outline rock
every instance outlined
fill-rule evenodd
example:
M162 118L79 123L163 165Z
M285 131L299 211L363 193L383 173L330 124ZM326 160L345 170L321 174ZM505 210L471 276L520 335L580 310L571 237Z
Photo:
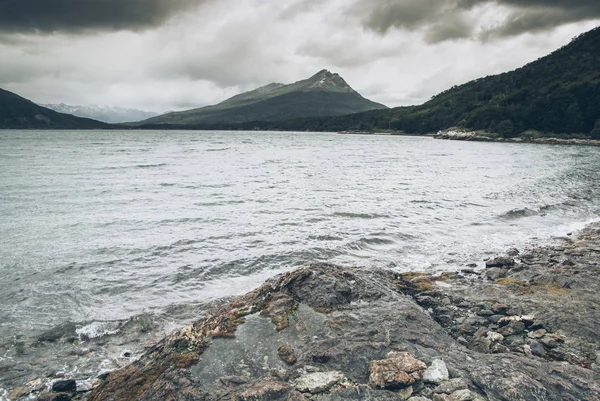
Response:
M495 314L494 313L492 310L490 310L484 309L477 312L477 315L485 317L489 317Z
M498 324L501 319L505 317L502 315L493 315L488 318L488 320L493 324Z
M72 393L76 392L77 389L77 385L75 380L57 380L59 381L55 381L52 385L52 391L57 392L68 392Z
M301 392L306 393L316 394L328 391L330 389L344 379L344 375L338 371L332 371L328 372L322 372L306 374L302 376L294 382L295 388Z
M492 310L495 314L500 315L502 315L506 313L510 308L508 305L500 303L497 303L492 305Z
M543 337L547 333L546 330L542 329L540 329L535 331L527 333L527 337L533 339L539 339Z
M449 401L449 396L445 394L434 394L432 398L433 401Z
M292 365L296 363L297 359L293 348L287 344L283 344L278 347L278 354L281 359L286 363L290 365Z
M370 375L369 382L373 387L378 388L394 389L407 387L415 383L415 377L410 373L419 373L426 370L427 366L422 362L409 353L405 352L390 352L385 360L372 361L370 365Z
M448 401L472 401L476 398L475 397L472 393L472 392L467 389L463 389L452 393L448 398Z
M513 258L509 257L499 257L486 261L486 267L489 268L505 267L508 268L514 266L515 262Z
M492 342L501 342L504 340L504 336L501 334L496 332L490 331L488 331L486 336L486 340L487 339Z
M8 399L11 400L16 400L26 395L30 394L32 390L28 387L17 387L13 389L8 393Z
M397 391L398 397L399 395L400 400L406 400L410 398L412 396L413 392L413 387L411 386L404 388Z
M465 379L461 378L457 378L455 379L451 379L446 381L442 383L434 389L434 393L441 394L450 394L455 392L461 390L467 389L467 383Z
M434 359L431 365L428 369L423 372L423 381L427 383L431 383L437 385L444 381L449 379L449 374L448 370L444 361L440 359Z
M520 253L520 251L516 248L510 248L510 249L506 251L506 255L510 256L511 257L515 257L519 255Z
M234 398L237 401L246 401L255 400L259 401L282 400L280 401L289 400L301 400L305 398L295 391L289 384L280 382L263 380L248 387Z
M44 393L39 396L37 400L40 401L71 401L72 399L72 394L64 393Z
M532 354L539 357L544 357L548 354L547 353L543 345L540 343L536 341L532 341L529 343L530 349Z
M538 341L546 347L552 349L557 348L559 345L558 341L554 338L546 336L545 336Z
M485 277L489 280L494 281L498 280L498 279L506 277L508 273L507 270L499 268L488 268L484 273Z
M498 329L498 333L499 333L506 337L517 334L522 334L525 330L525 326L523 322L519 321L511 321L508 325L501 327Z
M428 398L419 396L415 396L408 399L408 401L432 401Z

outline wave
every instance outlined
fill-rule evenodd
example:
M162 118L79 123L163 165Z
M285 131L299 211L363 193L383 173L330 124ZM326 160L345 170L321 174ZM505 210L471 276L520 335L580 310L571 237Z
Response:
M94 321L76 329L76 332L80 339L80 340L85 341L102 337L109 335L113 335L119 332L123 325L123 321Z
M135 165L135 168L155 168L167 166L167 164L165 163L161 163L157 164L143 164Z
M207 149L204 151L209 152L221 152L226 151L231 149L230 147L226 147L224 148L219 148Z
M391 217L389 215L375 214L364 213L344 212L335 212L332 216L359 219L372 219L387 218Z

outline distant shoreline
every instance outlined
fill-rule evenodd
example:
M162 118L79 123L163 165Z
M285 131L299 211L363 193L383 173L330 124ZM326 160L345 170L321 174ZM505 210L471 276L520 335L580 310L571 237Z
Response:
M558 145L583 146L591 146L600 147L600 140L589 139L571 138L566 139L551 137L525 138L521 137L508 138L494 137L488 134L468 131L441 131L432 136L436 139L445 140L467 141L480 142L520 143Z

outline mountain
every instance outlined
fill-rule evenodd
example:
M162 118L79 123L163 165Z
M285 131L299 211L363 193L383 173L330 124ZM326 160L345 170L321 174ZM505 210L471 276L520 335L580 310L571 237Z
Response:
M0 89L0 129L87 129L108 128L110 125L97 121L60 113L38 105L11 92Z
M40 104L42 106L61 113L70 114L80 117L89 118L108 123L116 123L135 122L150 118L158 115L160 113L149 112L133 109L128 109L116 107L106 107L93 105L91 106L74 106L61 103L59 104Z
M216 105L180 112L169 113L143 121L143 125L173 125L186 126L220 124L235 124L256 121L273 121L286 120L302 117L314 117L342 115L376 109L383 109L387 107L364 98L347 84L343 78L326 70L322 70L311 78L288 85L273 83L255 90L237 95Z
M600 138L600 26L573 39L569 44L550 54L514 71L478 79L462 85L453 87L435 96L423 105L365 112L360 114L329 118L301 119L260 125L262 129L334 131L355 130L395 130L413 134L432 133L452 127L462 127L474 130L484 130L508 137L526 134L592 134Z

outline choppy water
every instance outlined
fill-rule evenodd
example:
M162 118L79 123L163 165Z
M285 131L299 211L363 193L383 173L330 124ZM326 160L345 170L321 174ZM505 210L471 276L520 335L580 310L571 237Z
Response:
M87 131L53 132L0 131L0 387L59 371L82 375L118 363L114 354L128 347L136 351L146 342L200 314L206 302L247 291L273 275L316 260L406 270L450 271L513 246L521 247L565 234L600 215L600 148L442 141L429 138L301 133L227 132L113 132ZM33 345L41 332L71 321L84 339L108 333L101 342ZM126 341L118 338L128 331L138 333Z

